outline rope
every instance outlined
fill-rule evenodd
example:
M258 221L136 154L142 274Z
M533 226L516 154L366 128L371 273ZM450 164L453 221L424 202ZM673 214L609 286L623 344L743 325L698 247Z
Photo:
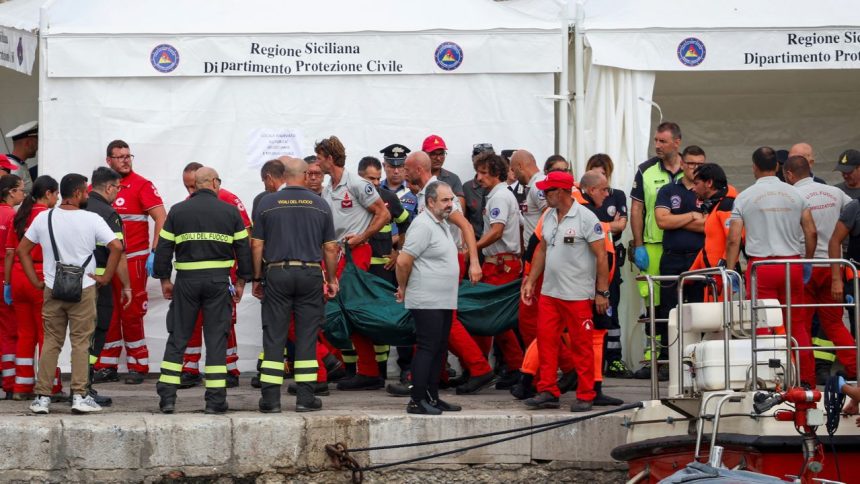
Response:
M346 468L352 472L352 482L357 484L363 481L363 472L377 470L412 463L463 452L512 440L563 427L572 424L607 415L643 407L642 403L638 402L579 417L575 417L559 421L500 431L468 436L423 442L361 448L349 450L344 443L331 444L324 446L332 461L336 469ZM361 467L348 452L361 452L423 446L470 440L514 433L519 434L461 448L451 450L373 466Z
M828 380L825 386L824 395L824 408L826 415L826 427L830 440L831 451L833 455L835 466L837 473L837 479L841 481L841 473L839 467L837 454L833 437L837 430L840 422L841 414L845 399L845 396L839 387L839 376L831 376Z

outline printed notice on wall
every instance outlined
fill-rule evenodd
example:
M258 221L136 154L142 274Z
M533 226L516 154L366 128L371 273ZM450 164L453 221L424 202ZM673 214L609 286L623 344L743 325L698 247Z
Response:
M247 152L247 164L253 168L259 168L267 161L283 156L289 156L300 159L305 157L303 149L304 144L301 130L286 128L259 128L249 132Z

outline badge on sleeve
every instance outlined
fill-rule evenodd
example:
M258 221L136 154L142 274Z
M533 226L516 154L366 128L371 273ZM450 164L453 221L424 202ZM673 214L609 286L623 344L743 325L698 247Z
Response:
M596 223L594 227L594 233L597 235L603 235L603 229L601 224L600 223Z
M491 219L495 219L499 217L501 212L500 213L500 209L497 207L495 208L493 208L490 212L490 217Z
M374 189L372 185L368 183L368 184L365 185L364 191L366 195L370 195L372 194Z

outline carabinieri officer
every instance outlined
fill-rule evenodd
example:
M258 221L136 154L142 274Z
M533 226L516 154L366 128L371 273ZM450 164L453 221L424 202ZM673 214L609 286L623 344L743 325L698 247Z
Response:
M322 401L314 395L313 385L317 380L316 342L325 316L324 277L320 261L325 260L326 296L332 299L338 292L338 281L336 275L339 248L335 233L332 213L327 202L306 188L307 163L299 159L287 157L282 159L285 170L286 188L262 197L254 223L252 245L254 281L253 294L262 300L263 348L264 355L260 377L262 396L259 403L260 411L266 413L280 413L280 391L284 378L283 348L286 344L291 316L295 318L295 349L294 376L297 388L296 412L304 412L322 409ZM268 261L264 269L263 260Z
M202 308L204 338L206 345L205 413L220 414L227 411L226 392L226 347L231 317L231 295L235 303L241 300L245 282L251 279L251 257L247 231L238 211L234 207L219 200L214 187L219 175L212 168L202 167L194 174L197 191L186 200L173 206L160 233L154 264L154 274L161 282L163 297L171 301L167 316L168 337L157 388L160 399L159 408L164 413L173 413L182 370L183 354L194 328L198 313ZM173 254L175 251L177 276L175 286L170 281ZM235 286L230 281L230 270L238 260L237 279Z

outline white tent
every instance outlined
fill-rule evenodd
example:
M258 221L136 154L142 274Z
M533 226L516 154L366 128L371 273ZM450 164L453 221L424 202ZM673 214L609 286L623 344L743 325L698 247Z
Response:
M812 144L816 152L815 173L833 182L841 179L832 171L841 150L860 147L860 11L855 3L842 0L802 1L731 0L693 3L681 0L588 0L577 10L575 54L576 92L586 94L577 98L576 153L580 171L589 155L599 152L609 153L617 165L612 185L629 193L637 165L650 157L653 129L661 119L680 123L684 145L695 144L704 148L710 160L725 167L730 183L741 189L752 183L751 152L763 144L779 149L804 140ZM639 313L635 284L627 283L621 311L625 321L634 321ZM625 349L631 361L639 360L642 337L639 325L630 324ZM627 271L623 279L632 283L634 277Z
M21 120L37 118L32 110L37 98L40 127L39 169L55 176L74 171L86 174L104 163L104 148L111 139L125 139L135 155L135 170L154 181L168 206L186 197L180 178L182 166L194 160L219 169L224 185L248 203L261 188L258 166L279 154L312 155L314 141L335 133L347 146L347 169L354 169L361 156L379 155L380 148L397 141L417 151L424 137L432 133L443 136L450 150L446 167L466 177L472 174L470 156L473 143L491 142L498 148L528 147L544 159L556 150L555 84L564 63L567 33L560 22L542 19L489 0L420 2L391 0L363 1L286 2L278 0L158 0L146 2L104 0L12 0L0 4L0 25L33 35L38 31L38 57L32 77L1 69L0 85L20 91L17 108L0 115L0 126L7 130ZM260 339L259 304L248 295L239 309L240 352L245 370L251 369ZM151 280L147 326L151 363L159 361L163 347L165 302ZM0 107L9 107L6 95Z

